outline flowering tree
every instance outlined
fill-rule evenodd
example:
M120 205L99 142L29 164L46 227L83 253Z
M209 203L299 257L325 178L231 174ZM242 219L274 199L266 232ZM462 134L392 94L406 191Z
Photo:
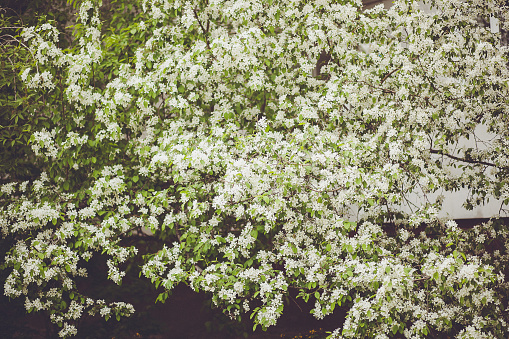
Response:
M43 105L34 106L27 157L41 173L25 182L6 172L0 198L0 225L3 237L14 241L1 267L11 271L4 285L5 295L24 298L27 310L46 311L65 337L76 334L75 323L85 311L107 318L129 316L135 309L124 302L95 300L77 289L76 281L88 275L82 264L98 253L108 255L109 278L120 285L126 263L139 256L135 236L145 233L159 241L158 250L148 254L140 273L162 291L157 300L164 301L178 283L186 283L194 290L208 292L214 304L236 319L246 315L263 328L274 325L284 310L284 296L295 288L304 301L314 303L313 315L320 320L340 306L349 309L346 320L330 336L334 338L394 337L398 332L408 338L440 337L477 338L508 337L507 324L509 233L501 218L509 201L509 104L506 48L500 45L500 36L478 22L491 16L503 19L507 9L501 1L430 0L433 12L422 12L415 0L398 1L387 11L381 6L363 11L361 1L237 0L132 0L116 7L114 16L104 23L100 18L101 1L81 1L72 44L66 50L58 47L59 33L50 22L23 29L19 42L26 49L28 63L20 70L21 92L46 98ZM464 187L470 189L466 207L482 204L490 199L501 199L500 214L469 230L461 230L453 220L439 217L444 193ZM482 141L476 133L480 125L488 130L490 138ZM474 139L476 147L466 148L464 139Z

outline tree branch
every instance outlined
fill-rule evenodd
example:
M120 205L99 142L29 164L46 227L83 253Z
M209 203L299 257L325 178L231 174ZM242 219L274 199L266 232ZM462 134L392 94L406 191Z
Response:
M434 154L438 154L452 159L460 161L474 164L478 164L492 167L501 168L506 168L508 167L504 167L496 165L496 164L483 161L479 160L468 159L462 158L452 155L449 154L439 150L431 149L430 148L430 153Z
M205 29L205 28L199 19L196 8L193 10L195 17L197 20L202 30L205 40L206 44L208 49L211 50L210 43L209 45L208 35L207 37L209 26L209 22L207 22L207 29Z
M401 69L401 67L400 67L398 68L397 68L392 71L384 76L385 77L381 80L380 85L382 85L387 79L389 77L397 71Z

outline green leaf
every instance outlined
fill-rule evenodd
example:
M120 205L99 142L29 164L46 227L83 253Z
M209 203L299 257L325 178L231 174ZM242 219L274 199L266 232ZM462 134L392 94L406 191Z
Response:
M298 251L296 246L292 243L290 243L290 247L291 247L294 254L297 254Z
M354 250L351 244L348 244L346 247L348 252L351 253L355 252L354 251Z

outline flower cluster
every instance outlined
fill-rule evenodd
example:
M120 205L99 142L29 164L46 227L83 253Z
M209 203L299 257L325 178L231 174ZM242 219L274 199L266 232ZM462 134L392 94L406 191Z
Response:
M139 240L148 237L159 242L158 250L147 254L140 273L162 291L157 300L164 301L179 282L210 294L214 304L236 320L249 313L255 324L264 328L277 324L291 289L298 291L298 297L314 305L312 313L319 320L341 308L347 312L346 320L331 334L332 338L393 337L420 338L446 336L461 338L503 338L509 335L507 274L509 259L509 230L504 220L509 194L509 116L507 52L500 36L480 24L478 19L508 13L502 1L432 0L433 11L424 11L416 0L397 0L388 11L380 5L365 11L360 0L321 1L287 0L245 1L132 0L135 10L114 14L131 16L125 28L111 27L111 34L101 35L100 1L83 1L79 10L74 47L62 51L56 44L59 34L49 25L24 29L22 36L35 60L19 75L27 91L54 95L47 109L55 113L33 128L31 141L34 163L42 174L25 182L10 180L0 187L0 225L2 236L16 239L2 266L11 270L4 284L5 295L25 298L27 310L48 311L63 338L77 334L76 321L85 313L118 319L135 311L128 303L90 299L79 292L75 279L88 275L82 264L96 254L105 254L108 278L119 285L126 273L121 267L138 255ZM488 221L464 230L443 214L444 194L463 187L470 191L464 206L471 208L491 199L501 199L500 211Z

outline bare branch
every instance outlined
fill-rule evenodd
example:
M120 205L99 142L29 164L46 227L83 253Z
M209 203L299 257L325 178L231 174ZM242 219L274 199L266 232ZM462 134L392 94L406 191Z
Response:
M430 152L433 154L437 154L448 157L449 158L460 161L474 164L478 164L493 167L506 169L508 167L499 166L493 163L490 163L485 161L469 159L461 158L444 152L439 150L431 149L430 148Z
M401 67L400 67L398 68L397 68L392 71L386 75L384 77L381 81L380 84L383 84L387 79L389 77L397 71L401 69Z

